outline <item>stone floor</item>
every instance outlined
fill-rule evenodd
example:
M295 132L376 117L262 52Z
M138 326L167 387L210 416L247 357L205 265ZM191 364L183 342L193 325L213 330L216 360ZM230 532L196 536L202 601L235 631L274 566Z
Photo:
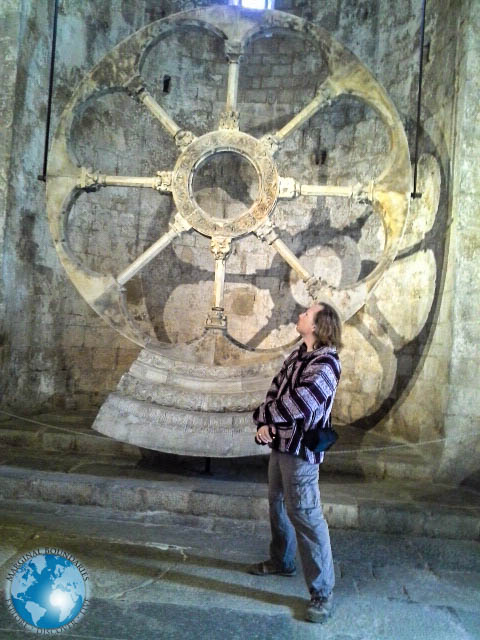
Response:
M0 531L0 579L2 584L16 557L27 551L52 545L73 554L87 568L91 584L91 602L84 617L69 631L59 636L66 639L153 640L238 640L472 640L480 638L480 548L478 542L336 529L331 530L337 580L335 592L336 605L333 617L322 626L303 621L307 594L301 571L295 578L250 576L245 570L248 563L267 557L268 535L266 531L252 535L235 526L223 532L205 530L203 520L196 526L181 523L154 525L118 519L114 511L104 518L65 504L61 511L46 503L36 512L22 506L2 509ZM0 598L0 640L12 640L34 637L20 629Z

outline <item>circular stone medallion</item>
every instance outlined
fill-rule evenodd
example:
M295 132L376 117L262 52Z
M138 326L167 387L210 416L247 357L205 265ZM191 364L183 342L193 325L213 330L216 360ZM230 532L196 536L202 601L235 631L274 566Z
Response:
M172 193L178 212L201 234L208 236L222 235L232 237L240 236L255 230L268 216L275 206L278 195L279 183L278 174L272 158L267 148L262 142L243 132L227 130L221 130L208 133L194 140L179 157L173 172ZM258 182L258 195L251 207L233 219L222 219L211 216L200 207L196 201L193 186L196 171L209 156L225 152L238 154L248 160L253 166L257 174Z

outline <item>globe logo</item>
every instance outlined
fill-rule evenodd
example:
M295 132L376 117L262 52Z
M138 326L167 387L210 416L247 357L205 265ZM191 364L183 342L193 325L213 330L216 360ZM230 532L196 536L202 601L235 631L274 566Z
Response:
M26 553L15 563L7 576L6 594L8 609L24 629L43 635L56 634L68 629L84 615L88 603L89 589L88 575L84 567L70 554L60 549L45 548Z

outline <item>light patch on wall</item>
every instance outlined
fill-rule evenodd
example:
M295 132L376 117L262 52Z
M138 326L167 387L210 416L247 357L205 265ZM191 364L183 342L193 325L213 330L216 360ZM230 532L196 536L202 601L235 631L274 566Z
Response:
M235 314L241 316L248 316L253 315L253 312L255 300L255 295L254 291L249 291L247 287L236 291L232 293L231 300L231 311Z
M436 278L436 267L435 256L431 250L418 252L394 263L379 284L375 292L378 308L399 338L406 342L414 339L424 326L433 303Z
M174 343L190 341L201 336L205 327L205 319L211 307L213 287L211 281L200 281L196 284L179 285L168 298L163 313L163 320L168 338ZM186 305L189 310L186 312Z
M392 346L390 367L388 367L388 372L384 372L385 364L371 343L354 327L345 324L343 334L343 341L345 345L340 354L342 365L342 376L334 407L334 417L336 421L346 424L353 422L373 412L380 405L386 390L382 380L386 374L393 380L390 369L397 367ZM388 391L392 388L390 383Z
M319 255L314 259L313 273L316 275L321 275L322 278L330 284L334 286L339 286L342 273L342 261L332 248L328 247L324 247L319 251Z
M52 395L55 391L55 382L54 377L50 375L43 371L39 379L39 393L48 396Z
M291 322L290 323L281 325L272 330L266 338L258 344L258 348L263 349L268 349L278 347L278 345L285 345L290 344L300 337L297 332L295 323Z
M66 68L77 67L84 63L87 56L86 44L88 41L85 21L79 17L69 15L68 20L62 20L61 27L58 32L58 41L57 48L62 51L62 63Z
M225 310L228 320L228 331L234 338L244 344L247 344L257 333L263 327L267 324L272 312L274 305L269 291L265 290L261 290L251 285L245 285L234 283L228 283L225 293Z
M315 255L304 255L300 257L301 264L311 273L317 277L320 277L329 284L337 287L341 281L342 273L342 261L335 251L332 247L325 246L316 250ZM311 299L308 294L304 283L298 276L295 271L290 270L290 283L292 295L297 303L304 307L309 307L311 303Z

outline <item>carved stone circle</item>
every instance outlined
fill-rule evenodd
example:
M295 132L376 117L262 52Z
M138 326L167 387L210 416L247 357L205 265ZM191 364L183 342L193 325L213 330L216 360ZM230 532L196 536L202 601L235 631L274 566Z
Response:
M361 308L395 258L408 212L411 187L411 169L407 142L403 126L393 103L367 68L325 30L295 16L278 11L246 12L231 6L212 6L173 15L148 25L116 46L77 86L60 119L52 144L47 174L47 211L53 242L65 270L82 296L103 319L120 333L145 349L101 410L95 428L118 439L154 449L193 455L233 456L263 453L253 446L251 418L248 412L260 402L276 369L290 344L266 351L245 348L230 337L223 299L225 264L234 240L246 234L255 234L259 242L267 242L296 273L313 300L331 302L346 321ZM326 284L317 274L309 272L280 238L271 218L278 201L323 195L369 202L384 224L385 243L380 260L370 274L350 286L338 289ZM345 94L359 98L376 111L388 133L390 149L386 168L363 185L303 185L290 176L280 176L273 158L290 134L306 124L318 110ZM215 264L214 303L206 320L204 334L193 343L163 344L146 335L129 310L124 285L179 235L191 229L211 238L212 258ZM166 233L120 273L97 273L86 268L76 257L69 243L68 216L79 193L109 186L150 188L172 196L177 211ZM175 27L193 27L205 29L224 41L228 72L227 99L216 130L196 138L191 131L181 129L150 93L141 75L144 56ZM243 50L252 39L277 32L289 32L308 39L321 53L329 72L311 101L283 127L258 139L239 129L238 81ZM101 174L97 169L79 166L69 143L76 117L88 101L107 92L125 91L148 110L179 147L175 166L152 176L114 176ZM250 208L231 219L218 219L202 209L195 200L192 181L197 170L212 155L227 151L243 156L254 166L259 184L258 195Z
M242 132L231 130L218 130L204 135L193 141L179 157L173 171L172 194L178 211L196 231L210 237L221 236L233 238L256 230L275 208L278 196L278 174L272 157L265 144L251 136ZM210 216L196 203L192 188L195 171L209 156L227 151L238 154L248 159L255 169L260 186L258 197L249 209L233 220L224 220Z
M172 241L175 236L192 227L204 235L234 238L252 232L267 240L300 276L313 300L328 300L338 308L345 321L361 307L395 257L408 211L411 186L411 171L406 136L396 109L379 83L354 55L334 40L326 31L290 14L274 11L244 13L238 7L212 6L181 13L148 25L115 47L78 86L60 119L53 141L47 178L47 206L52 237L61 261L72 281L89 304L113 327L138 344L150 343L129 312L124 297L124 284ZM383 222L386 237L383 253L376 267L367 277L348 287L339 289L329 286L314 274L308 272L280 239L268 234L270 217L278 200L320 195L334 195L369 201ZM365 184L344 186L330 185L301 185L289 176L279 176L273 157L289 135L305 123L322 107L344 94L353 95L370 105L379 115L387 129L390 143L389 161L382 173ZM66 226L71 206L80 190L110 186L149 187L172 194L177 208L175 223L169 232L122 274L97 274L85 269L74 256L70 248ZM198 138L177 125L149 93L141 77L141 68L144 52L176 25L200 26L224 39L229 71L227 101L217 129ZM237 86L242 51L251 39L277 30L288 31L302 35L317 44L328 65L328 77L320 86L314 99L283 128L258 140L238 129ZM121 87L145 106L173 138L181 153L173 170L151 177L107 176L77 165L68 145L75 116L90 97ZM240 154L253 163L259 179L260 193L254 204L238 218L226 221L212 218L198 206L192 194L192 179L197 167L209 156L226 150ZM214 290L222 293L224 272L219 267ZM219 294L214 308L223 308L223 302Z

